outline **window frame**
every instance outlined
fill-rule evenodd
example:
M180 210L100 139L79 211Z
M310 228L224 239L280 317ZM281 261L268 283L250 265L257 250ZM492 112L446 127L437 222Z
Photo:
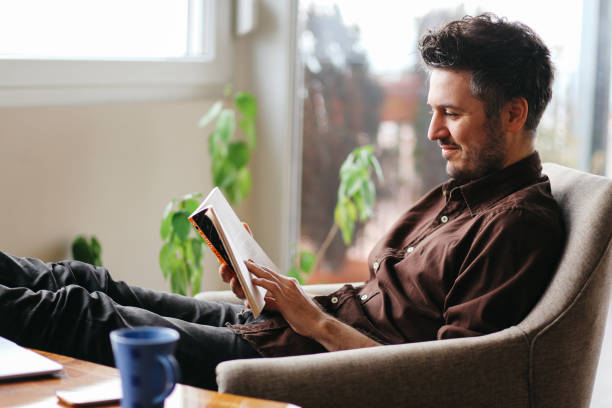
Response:
M231 28L231 1L202 0L204 9L206 37L211 38L210 43L206 45L206 55L199 57L140 59L62 59L58 58L0 59L0 107L26 106L49 104L60 104L169 99L196 97L213 88L220 88L231 80L233 73L233 42Z

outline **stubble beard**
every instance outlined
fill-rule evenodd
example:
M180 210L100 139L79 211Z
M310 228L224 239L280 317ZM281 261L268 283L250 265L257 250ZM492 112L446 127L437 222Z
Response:
M450 161L447 161L446 170L449 176L458 181L464 182L477 179L486 175L502 169L504 166L505 159L507 152L507 148L503 133L501 130L499 118L491 118L484 124L485 142L481 147L473 147L469 150L461 152L466 154L462 160L464 165L462 169L456 166Z

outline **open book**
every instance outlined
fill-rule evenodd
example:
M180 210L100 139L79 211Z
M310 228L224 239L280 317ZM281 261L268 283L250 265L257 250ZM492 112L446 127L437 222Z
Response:
M255 316L260 314L265 304L264 297L266 290L253 284L251 280L251 275L244 262L251 259L257 264L268 268L276 272L278 269L246 229L219 189L215 187L195 211L189 216L189 220L200 234L217 257L220 263L229 264L236 274L238 279Z

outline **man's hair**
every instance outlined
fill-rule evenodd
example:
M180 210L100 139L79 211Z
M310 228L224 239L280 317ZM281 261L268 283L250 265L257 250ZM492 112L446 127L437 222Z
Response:
M451 22L436 30L431 30L422 37L419 43L419 51L427 67L471 72L470 88L472 95L483 102L485 112L488 117L498 117L500 110L504 104L516 97L524 97L528 104L528 113L524 128L531 131L535 130L546 107L552 96L553 69L549 50L536 33L524 24L517 22L509 22L490 13L474 16L467 16L462 19Z

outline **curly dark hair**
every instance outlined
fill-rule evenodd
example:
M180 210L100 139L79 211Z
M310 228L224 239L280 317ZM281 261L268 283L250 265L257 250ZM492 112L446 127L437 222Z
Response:
M473 96L483 101L485 112L488 117L498 117L500 110L505 103L516 97L524 97L528 104L528 115L524 126L526 130L535 130L552 95L552 85L554 73L549 50L537 34L530 27L518 22L510 22L491 13L486 13L474 17L468 16L449 23L438 29L428 31L421 39L418 46L424 62L428 68L472 71L470 89Z

